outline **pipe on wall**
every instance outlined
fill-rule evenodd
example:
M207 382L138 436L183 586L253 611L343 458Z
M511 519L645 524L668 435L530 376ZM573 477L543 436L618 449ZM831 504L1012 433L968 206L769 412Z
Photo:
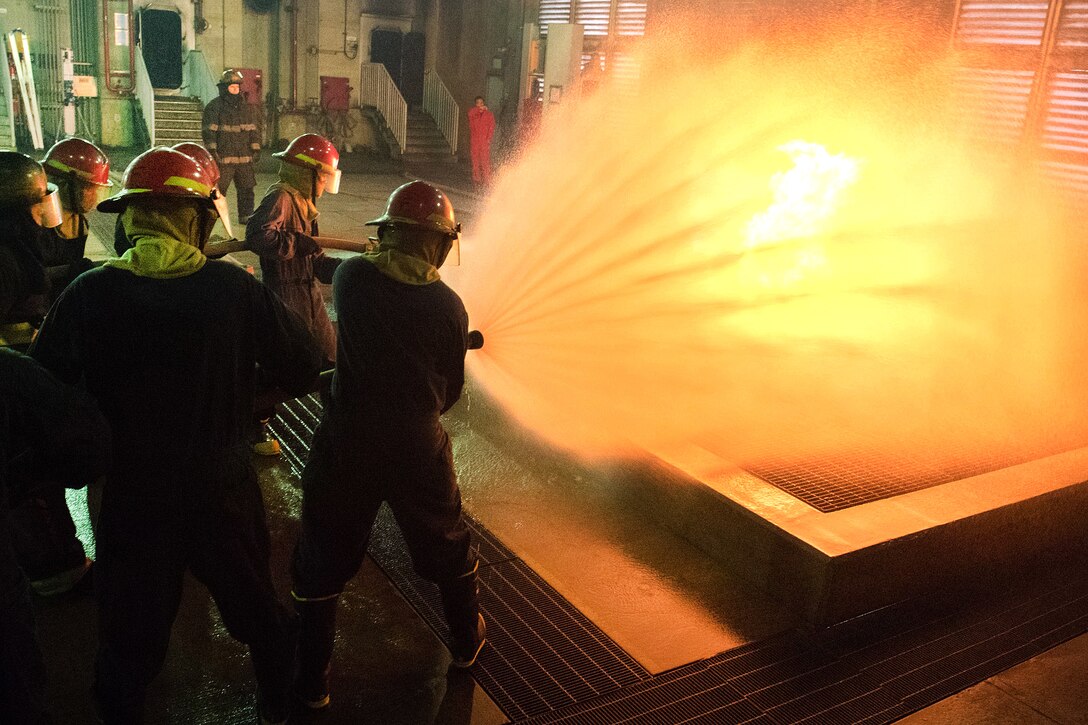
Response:
M110 16L110 6L111 0L102 0L102 18L103 40L104 70L105 84L108 90L116 94L122 94L131 93L135 86L135 47L133 25L133 0L127 0L128 15L127 32L128 36L129 74L130 83L129 87L114 86L112 80L110 31L113 26Z
M298 4L296 0L286 7L291 14L290 37L290 87L289 108L294 111L297 108L298 62L298 23L297 19L298 11Z

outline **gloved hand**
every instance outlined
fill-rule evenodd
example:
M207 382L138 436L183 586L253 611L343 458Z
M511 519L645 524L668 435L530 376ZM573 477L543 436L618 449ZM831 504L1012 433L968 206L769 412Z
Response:
M307 256L318 254L322 249L311 236L296 231L294 238L295 250L296 255Z
M261 150L257 149L252 151L252 162L255 164L259 162L261 155Z

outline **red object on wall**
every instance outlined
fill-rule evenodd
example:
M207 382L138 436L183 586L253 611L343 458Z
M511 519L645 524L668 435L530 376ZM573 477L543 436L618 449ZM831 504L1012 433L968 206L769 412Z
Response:
M350 92L349 79L344 77L321 76L321 107L328 111L347 111L349 107Z
M234 69L242 74L242 82L240 85L240 92L250 105L261 105L263 102L263 74L260 69L248 68L239 68L235 67Z

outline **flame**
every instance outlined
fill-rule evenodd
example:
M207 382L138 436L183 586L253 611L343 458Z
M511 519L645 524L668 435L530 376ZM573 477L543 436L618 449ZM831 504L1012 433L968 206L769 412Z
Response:
M770 185L774 193L774 201L767 210L754 216L748 224L746 244L749 248L793 238L814 236L821 230L823 222L837 210L841 193L859 179L859 162L842 154L832 154L822 145L801 140L795 140L778 147L789 155L794 164L790 170L773 175Z
M793 167L772 177L770 184L774 198L768 209L755 215L747 224L745 246L749 249L771 245L778 242L812 239L825 229L826 223L840 207L842 193L857 181L859 176L859 161L842 154L831 154L823 145L801 140L795 140L778 147L793 160ZM765 287L786 287L799 282L810 273L826 266L828 262L825 248L817 241L795 247L790 256L792 263L772 269L757 262L745 264L744 272Z

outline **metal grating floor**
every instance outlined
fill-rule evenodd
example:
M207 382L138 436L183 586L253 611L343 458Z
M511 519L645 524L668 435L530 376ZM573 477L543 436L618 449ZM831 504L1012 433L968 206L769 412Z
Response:
M817 724L893 722L1088 631L1088 572L1020 586L997 597L974 600L928 601L866 617L814 634L796 630L652 676L478 523L471 522L481 558L481 605L489 624L489 642L471 674L513 723L586 725L700 723ZM403 595L441 637L447 636L435 587L415 576L395 522L384 509L375 528L370 553ZM284 445L286 461L300 472L321 405L315 396L288 403L272 427Z
M870 621L856 622L814 635L794 632L740 648L670 671L601 698L529 719L529 724L564 723L583 725L623 723L744 723L833 725L837 723L889 723L958 692L1061 643L1088 631L1088 576L1038 589L1034 586L985 604L954 602L907 612L888 613Z
M644 669L477 522L470 522L481 559L481 608L488 623L488 642L472 672L476 680L509 718L519 720L585 702L651 677ZM449 634L442 616L437 587L419 578L413 571L405 546L391 514L383 507L369 553L406 598L443 640Z
M980 475L1081 447L1086 442L1071 440L1055 440L1044 449L1029 448L1015 441L1007 441L999 454L986 455L966 450L956 457L930 458L923 453L901 454L858 447L834 458L806 461L767 461L758 465L745 465L746 470L823 513L836 511Z

